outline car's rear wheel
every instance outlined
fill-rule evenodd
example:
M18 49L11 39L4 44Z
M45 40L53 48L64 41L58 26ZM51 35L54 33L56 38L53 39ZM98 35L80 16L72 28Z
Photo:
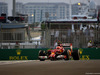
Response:
M39 52L39 56L46 56L46 55L45 51L40 50ZM45 59L39 58L40 61L45 61Z
M40 59L40 61L45 61L45 59Z
M79 60L80 58L80 54L79 50L73 50L72 55L74 60Z
M39 52L39 56L45 56L46 55L45 51L40 50Z
M64 57L65 55L64 60L69 60L70 58L69 51L67 50L64 51Z

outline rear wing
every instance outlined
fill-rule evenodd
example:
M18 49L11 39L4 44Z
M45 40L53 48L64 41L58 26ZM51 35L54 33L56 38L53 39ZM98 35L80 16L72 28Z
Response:
M66 48L70 48L72 52L72 43L62 43L63 47Z
M62 43L63 47L70 48L70 43Z

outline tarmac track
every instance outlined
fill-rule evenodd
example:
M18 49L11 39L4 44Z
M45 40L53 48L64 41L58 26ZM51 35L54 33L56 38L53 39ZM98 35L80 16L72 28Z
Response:
M66 61L62 60L58 61L50 61L48 60L44 61L34 60L36 61L32 60L30 61L0 61L0 75L100 75L100 60L80 60L76 61L72 60Z

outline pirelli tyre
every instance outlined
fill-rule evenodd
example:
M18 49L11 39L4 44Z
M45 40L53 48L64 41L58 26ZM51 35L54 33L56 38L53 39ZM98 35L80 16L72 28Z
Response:
M45 51L40 50L39 53L39 57L42 56L46 56L46 55ZM38 59L41 61L45 61L45 59L41 58Z
M80 58L80 54L79 50L73 50L72 55L73 59L75 60L79 60Z
M40 61L45 61L45 59L40 59Z
M67 50L65 50L63 54L65 56L67 56L63 59L65 60L69 60L70 58L69 51Z

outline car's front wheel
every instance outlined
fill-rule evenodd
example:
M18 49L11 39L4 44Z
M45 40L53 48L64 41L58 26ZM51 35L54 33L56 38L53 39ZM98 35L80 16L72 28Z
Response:
M69 51L67 50L65 50L63 54L64 54L64 60L69 60L70 58Z

